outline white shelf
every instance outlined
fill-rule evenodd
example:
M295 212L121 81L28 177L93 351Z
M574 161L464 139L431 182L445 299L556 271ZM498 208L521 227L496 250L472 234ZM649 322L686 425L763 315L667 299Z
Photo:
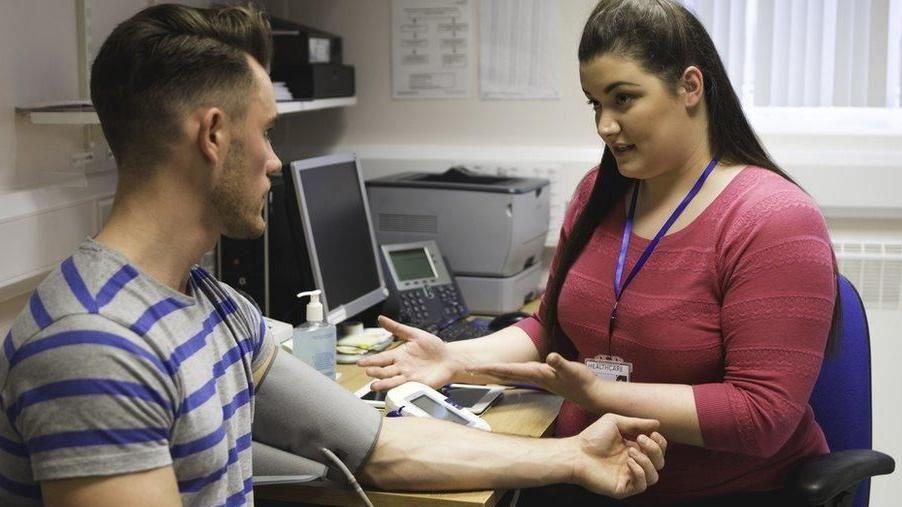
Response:
M96 113L92 111L64 111L50 111L46 110L38 111L30 111L26 108L18 110L23 114L27 115L33 124L54 125L99 125L99 120ZM308 111L351 106L356 105L357 101L356 97L343 97L339 98L318 99L305 101L277 102L277 110L279 114L287 114Z
M99 125L100 122L96 113L92 111L42 111L38 112L26 112L30 119L31 123L35 124L54 125Z
M357 101L356 97L347 97L320 99L305 101L277 102L277 111L281 114L287 114L291 113L350 106L356 105Z

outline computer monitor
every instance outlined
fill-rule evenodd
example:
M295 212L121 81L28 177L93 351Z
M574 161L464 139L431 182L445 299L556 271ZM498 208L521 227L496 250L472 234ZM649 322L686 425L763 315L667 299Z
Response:
M330 323L338 323L383 301L389 295L384 279L364 185L358 161L354 155L338 154L296 161L289 164L284 172L291 182L294 200L289 198L289 223L292 227L292 234L299 249L298 261L310 265L300 267L311 274L315 287L323 291L322 301L326 318Z

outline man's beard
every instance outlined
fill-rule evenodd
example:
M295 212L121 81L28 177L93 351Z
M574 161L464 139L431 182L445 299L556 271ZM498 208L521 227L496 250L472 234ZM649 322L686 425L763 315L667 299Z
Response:
M252 201L240 177L243 171L247 171L247 159L243 144L237 140L233 140L230 145L229 155L224 164L223 176L212 190L210 196L211 202L223 227L222 234L232 239L254 239L259 237L263 234L265 226L260 213L260 206L263 201Z

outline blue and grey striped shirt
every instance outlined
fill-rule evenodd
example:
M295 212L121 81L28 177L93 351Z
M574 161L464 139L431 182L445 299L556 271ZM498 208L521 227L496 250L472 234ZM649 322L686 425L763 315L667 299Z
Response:
M140 273L124 256L89 239L39 286L3 341L0 362L0 446L0 505L41 505L39 481L65 478L122 474L173 465L184 505L242 505L252 503L251 430L254 408L252 372L275 346L258 311L245 299L198 267L191 270L186 296Z

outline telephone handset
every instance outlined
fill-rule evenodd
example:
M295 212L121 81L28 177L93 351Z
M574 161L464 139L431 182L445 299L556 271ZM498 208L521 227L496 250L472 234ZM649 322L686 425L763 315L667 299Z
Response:
M435 241L430 240L409 243L381 245L383 265L391 298L395 298L399 309L397 321L435 333L452 323L468 315L468 310L458 287Z

